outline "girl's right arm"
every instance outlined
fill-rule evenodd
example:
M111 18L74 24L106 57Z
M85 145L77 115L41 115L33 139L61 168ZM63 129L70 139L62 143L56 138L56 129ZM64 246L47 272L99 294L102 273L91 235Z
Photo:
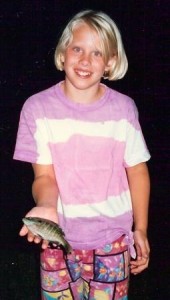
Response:
M48 219L58 224L57 210L58 188L54 171L53 165L47 165L33 164L34 177L34 181L32 187L32 194L36 204L36 206L29 211L26 215L28 217L38 217ZM20 235L23 236L27 235L28 242L33 242L38 243L42 240L39 237L35 236L30 232L28 230L26 226L25 225L21 228ZM43 240L42 247L44 249L48 246L48 242Z

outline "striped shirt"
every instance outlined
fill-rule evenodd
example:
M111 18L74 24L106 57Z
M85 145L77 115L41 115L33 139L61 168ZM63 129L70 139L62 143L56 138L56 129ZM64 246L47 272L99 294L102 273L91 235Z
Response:
M131 199L126 172L127 168L148 160L150 155L146 146L138 119L137 109L132 99L106 86L104 95L97 101L90 104L84 104L76 103L66 98L61 88L61 83L58 84L29 98L25 103L21 112L14 159L45 165L53 164L59 189L58 210L59 222L65 232L66 237L73 247L78 249L91 249L98 248L105 244L113 241L123 234L127 234L131 246L133 216Z

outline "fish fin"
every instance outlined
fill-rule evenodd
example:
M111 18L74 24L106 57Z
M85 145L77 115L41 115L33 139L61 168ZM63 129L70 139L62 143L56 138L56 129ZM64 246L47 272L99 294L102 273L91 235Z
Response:
M35 232L35 230L33 230L30 228L28 228L30 227L26 225L26 227L27 227L29 232L33 234L33 235L42 239L42 236Z
M49 245L49 247L53 249L60 249L61 247L61 245L60 244L56 242L51 242L50 240Z
M50 244L52 248L60 248L61 249L62 247L63 251L64 251L68 254L70 254L72 252L72 248L70 244L64 239L64 242L65 243L61 244L58 242L54 241L50 241Z

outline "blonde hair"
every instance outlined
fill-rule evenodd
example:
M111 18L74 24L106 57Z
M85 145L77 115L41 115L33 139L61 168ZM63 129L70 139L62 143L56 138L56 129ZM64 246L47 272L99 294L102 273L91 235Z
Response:
M110 57L116 56L116 61L109 68L108 72L102 77L109 80L115 80L120 79L124 76L126 72L128 67L128 63L121 36L120 32L117 26L113 20L106 14L102 12L96 12L92 10L86 10L81 12L80 12L73 17L69 22L65 28L60 38L57 46L55 52L55 64L57 68L62 71L64 67L61 57L65 50L68 46L73 36L73 31L76 25L82 24L82 22L87 24L90 27L97 32L101 41L101 45L104 58L106 64Z

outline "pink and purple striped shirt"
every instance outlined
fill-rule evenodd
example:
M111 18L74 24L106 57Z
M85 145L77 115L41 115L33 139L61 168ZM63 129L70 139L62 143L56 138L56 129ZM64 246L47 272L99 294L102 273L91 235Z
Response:
M139 123L137 109L132 99L106 86L104 96L92 104L84 104L76 103L66 98L59 82L58 84L29 98L25 103L21 112L14 159L40 164L53 164L60 192L58 203L59 222L73 248L82 249L94 249L113 241L125 233L132 250L132 231L133 217L131 199L125 168L147 161L150 157Z

